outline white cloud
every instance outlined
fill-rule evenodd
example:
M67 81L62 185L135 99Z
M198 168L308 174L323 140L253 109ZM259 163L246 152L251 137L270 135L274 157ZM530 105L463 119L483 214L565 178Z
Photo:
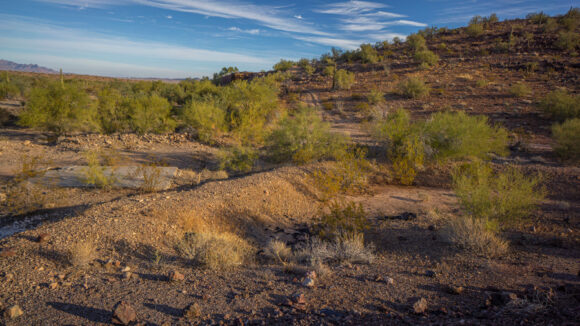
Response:
M169 15L167 15L166 18L169 19L173 19L173 16Z
M312 36L291 36L294 38L302 41L319 44L351 50L359 48L360 44L364 43L364 41L358 40L331 38Z
M303 19L303 16L301 15L295 15L294 18L301 20Z
M387 5L375 2L359 1L349 1L347 2L337 3L326 6L329 9L320 9L315 11L317 12L327 14L343 15L347 15L358 14L367 12L378 9L387 7Z
M247 30L241 29L237 27L231 27L227 29L230 31L231 31L243 33L254 35L256 35L260 34L260 30L258 29L251 29Z

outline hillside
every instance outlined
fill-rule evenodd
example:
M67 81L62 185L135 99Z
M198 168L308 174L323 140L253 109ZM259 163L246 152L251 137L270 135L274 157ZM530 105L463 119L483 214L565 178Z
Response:
M563 16L531 15L527 18L498 22L491 17L475 18L470 25L459 29L428 28L406 39L363 46L357 51L334 51L315 59L279 62L270 73L233 73L210 80L187 80L176 83L97 78L14 73L0 81L8 90L0 108L7 117L0 131L0 305L6 325L78 324L193 325L436 325L574 325L580 317L580 168L578 158L580 103L580 12L572 10ZM67 105L67 114L49 114L50 94L61 105L68 96L85 105ZM161 183L159 167L177 168L167 188L154 188ZM138 187L118 186L121 178L141 181ZM137 168L131 175L113 175L127 167Z

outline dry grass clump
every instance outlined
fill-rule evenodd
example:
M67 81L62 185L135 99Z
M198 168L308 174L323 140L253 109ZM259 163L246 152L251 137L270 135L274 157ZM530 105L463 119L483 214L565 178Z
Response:
M339 237L332 241L325 241L319 238L313 238L301 248L297 250L296 255L297 260L314 266L322 264L337 264L341 263L362 264L369 264L373 262L375 257L373 252L374 248L371 244L365 245L363 235L361 234L357 234L347 237Z
M176 250L180 256L190 259L196 264L203 266L212 270L218 270L238 266L243 264L248 261L254 250L253 246L247 241L228 229L221 223L214 221L207 221L202 218L201 215L194 212L182 211L177 213L177 223L185 232L182 238L177 241L176 246Z
M506 253L508 249L508 243L496 235L484 219L479 219L468 216L460 216L449 220L447 224L442 230L443 236L458 246L478 254L490 257L494 257L502 255Z
M285 242L278 240L271 240L268 244L264 249L264 255L269 258L280 263L285 264L291 261L293 257L293 254L291 248L287 246Z
M96 249L94 244L92 241L85 239L72 244L70 248L68 253L68 257L69 263L73 266L78 267L82 267L86 266L95 259L96 252L95 251Z
M242 265L250 258L253 248L248 242L235 234L227 232L217 232L208 230L200 233L186 233L182 239L177 243L177 250L180 255L193 260L193 262L213 270L218 270Z

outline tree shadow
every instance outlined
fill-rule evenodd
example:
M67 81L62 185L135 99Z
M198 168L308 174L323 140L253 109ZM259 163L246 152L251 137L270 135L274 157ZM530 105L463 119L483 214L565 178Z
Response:
M176 308L163 304L159 304L143 303L143 307L144 306L148 308L162 313L168 315L175 317L182 317L183 315L183 309Z

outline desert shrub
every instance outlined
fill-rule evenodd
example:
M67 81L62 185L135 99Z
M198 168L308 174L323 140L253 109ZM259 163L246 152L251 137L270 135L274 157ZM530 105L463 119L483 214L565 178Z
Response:
M552 128L553 137L556 143L555 151L562 158L576 161L580 160L580 118L575 118L568 120L561 124L555 124Z
M254 166L256 161L258 158L258 154L256 150L251 147L238 146L234 146L221 150L218 156L220 161L220 168L238 172L250 172Z
M327 201L339 193L361 192L368 187L369 178L374 169L373 164L366 159L367 150L361 147L351 147L344 151L340 151L335 155L336 161L331 164L329 168L319 168L312 172L313 183L322 193L321 200Z
M334 76L334 74L336 69L334 65L329 65L325 67L323 71L323 75L328 76Z
M183 108L180 113L180 117L185 124L192 127L196 130L198 139L203 142L208 143L214 142L217 136L226 131L226 112L220 108L213 102L189 101Z
M377 51L371 44L362 44L360 47L360 57L362 62L365 63L369 63L373 64L379 62L379 59Z
M379 90L377 89L372 89L368 95L367 94L367 99L370 104L373 105L381 104L381 103L385 102L385 94Z
M558 48L562 50L566 50L571 52L576 50L575 49L580 45L580 35L574 31L562 31L558 33L558 38L555 43L555 44Z
M580 118L580 96L576 95L576 96L570 94L565 90L556 90L547 94L540 102L540 108L546 113L552 116L552 118L559 121L563 121L570 118Z
M427 48L425 38L419 34L412 34L407 37L406 41L409 46L413 52L424 50Z
M414 55L414 59L416 63L420 64L423 67L429 67L433 66L437 64L439 60L439 56L436 55L436 54L429 50L420 50L422 51L417 51Z
M423 127L430 154L437 161L442 162L454 159L476 158L486 158L489 153L495 153L501 155L507 154L507 146L508 140L507 131L502 128L490 126L487 117L483 116L470 116L462 112L439 112L432 115Z
M314 73L315 69L311 64L310 60L304 58L300 60L299 59L298 66L302 68L308 76L312 75Z
M233 233L225 232L220 233L209 231L204 232L186 233L181 241L179 241L176 248L179 254L190 259L196 264L203 266L212 270L218 270L225 269L241 265L247 261L251 256L253 248L247 241Z
M341 70L336 71L334 75L333 88L336 89L350 89L354 83L355 81L355 77L354 73L348 71L343 69L339 69Z
M430 92L430 88L425 83L423 80L417 77L412 77L400 82L397 87L401 95L402 95L408 98L412 98L416 99L428 96Z
M83 172L84 177L83 182L89 185L100 188L108 188L112 187L116 180L115 171L115 164L109 164L103 165L101 161L102 159L106 161L111 161L107 154L96 150L90 150L84 154L87 165Z
M223 89L222 99L220 99L220 106L223 107L226 113L226 121L228 129L232 134L236 138L244 145L249 144L258 144L262 142L267 129L265 128L267 122L275 122L277 118L274 113L279 112L278 97L279 90L275 75L250 81L237 81Z
M273 69L278 72L279 71L283 72L287 71L293 67L294 67L295 63L293 61L281 59L280 61L273 66Z
M532 91L529 86L523 83L516 83L510 87L509 92L512 96L520 98L528 96L532 93Z
M483 18L483 22L487 25L499 22L499 19L496 13L492 13L490 16L486 17Z
M130 105L130 101L125 98L119 90L109 87L108 87L101 90L98 94L98 99L97 114L99 123L102 131L109 134L111 133L127 131L130 127L130 118L129 113Z
M338 238L333 241L324 241L318 238L313 238L296 251L297 260L304 262L312 266L321 265L328 263L337 264L341 263L362 264L368 264L372 263L375 257L373 253L374 247L370 245L365 245L363 235L359 233L355 236L350 238Z
M570 8L570 10L564 15L559 18L559 23L565 30L569 31L573 31L576 29L580 22L580 9L578 8Z
M68 257L69 263L73 266L78 267L82 267L86 266L93 261L96 257L96 250L95 246L91 240L85 239L72 244L68 252Z
M474 17L473 17L468 26L465 30L468 35L472 37L476 37L481 35L482 33L483 35L484 27L481 17L477 16Z
M19 123L24 126L36 128L47 131L52 132L57 135L75 131L88 131L97 129L96 116L96 110L87 93L75 85L68 85L64 86L58 83L51 83L43 87L33 88L28 98L26 107L23 113L21 114Z
M534 24L540 25L545 24L550 17L542 11L538 13L531 13L526 16L526 18L531 20Z
M176 124L171 115L171 105L166 99L156 94L149 95L139 95L132 99L129 110L130 124L132 130L139 134L152 133L162 133L172 131L174 130Z
M238 67L234 67L230 66L228 67L222 67L221 71L213 74L213 81L216 82L221 78L225 76L230 74L239 72L239 71Z
M506 253L508 249L508 243L504 240L497 236L493 229L488 226L488 221L468 216L461 216L450 219L442 230L443 236L449 241L453 242L459 247L473 252L477 254L492 257L500 256Z
M480 79L476 81L476 86L480 88L483 88L488 86L489 85L489 81L484 79Z
M138 189L143 193L147 193L156 192L162 189L162 168L165 164L159 160L154 160L146 163L141 164L131 172L131 176L136 179L140 181L139 187Z
M267 140L268 147L270 150L270 158L275 162L283 162L292 161L296 163L306 163L311 161L334 157L338 152L343 150L346 139L336 134L331 133L329 124L323 122L315 110L305 107L300 109L291 117L287 117L281 121L278 128L273 131Z
M469 215L486 220L511 221L517 220L528 215L536 205L540 203L545 197L545 190L540 185L541 177L525 175L514 167L509 167L505 171L494 173L489 164L478 161L458 167L452 174L454 189L462 206Z
M275 261L279 263L286 264L290 262L293 258L293 254L291 248L286 245L286 243L280 240L271 240L268 244L264 249L264 255L270 259Z
M425 155L425 147L420 128L416 125L411 124L410 115L405 109L400 109L388 115L385 119L379 120L375 123L373 132L376 139L383 143L387 151L387 156L393 165L393 170L395 177L403 184L411 184L417 174L423 167Z
M0 82L0 100L2 100L8 98L13 98L20 95L20 90L17 85L9 81L3 80L5 81Z
M554 18L548 18L546 22L542 27L542 31L545 33L553 33L557 31L559 27L557 20Z

